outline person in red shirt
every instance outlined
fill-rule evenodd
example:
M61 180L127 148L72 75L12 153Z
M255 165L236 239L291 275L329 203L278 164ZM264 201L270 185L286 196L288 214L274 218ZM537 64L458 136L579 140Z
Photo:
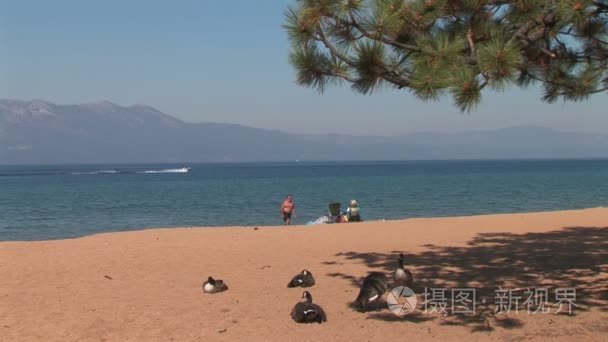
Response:
M290 225L292 216L292 214L295 218L295 204L291 195L287 195L286 199L283 202L281 208L281 212L285 225Z

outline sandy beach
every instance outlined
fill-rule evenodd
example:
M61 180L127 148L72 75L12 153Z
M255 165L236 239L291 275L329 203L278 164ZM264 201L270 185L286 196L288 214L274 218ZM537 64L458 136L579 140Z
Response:
M68 240L0 243L0 341L192 341L237 340L373 341L466 340L603 340L608 334L608 208L596 208L576 211L421 219L298 227L198 228L158 229L97 235ZM357 297L359 281L370 271L392 271L398 253L405 254L407 266L413 273L419 300L417 311L402 318L385 309L364 313L355 311L348 305ZM316 285L308 290L328 314L328 323L306 325L293 323L289 313L302 294L302 289L285 287L290 278L306 267L316 277ZM476 288L476 313L439 315L424 308L424 288ZM518 291L524 288L549 288L549 313L530 314L521 306L518 313L496 313L495 298L498 287ZM554 289L576 288L576 299L572 314L558 313ZM212 295L202 293L201 284L208 275L223 279L229 286L228 292Z

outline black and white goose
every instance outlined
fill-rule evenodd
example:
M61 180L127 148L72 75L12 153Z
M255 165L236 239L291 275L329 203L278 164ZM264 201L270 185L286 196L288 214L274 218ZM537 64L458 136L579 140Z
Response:
M207 281L203 283L202 287L204 292L207 293L213 294L221 292L228 290L228 289L227 285L222 281L224 280L214 279L210 276L209 276Z
M323 309L318 305L313 303L312 295L308 291L304 291L302 297L301 301L297 303L294 307L291 312L291 316L294 321L298 323L318 323L327 322L327 318L325 313Z
M315 285L315 280L311 272L307 270L302 270L301 273L300 273L293 277L291 281L288 283L287 287L291 288L300 286L301 287L310 287L314 285Z
M386 274L379 272L370 272L364 279L360 289L360 291L354 303L355 307L363 311L367 311L368 305L371 303L377 303L378 301L383 295L387 291L388 285L388 281L389 279Z
M413 283L413 275L409 270L404 267L404 255L399 253L399 257L397 261L397 267L393 273L393 280L395 286L404 286L412 289Z

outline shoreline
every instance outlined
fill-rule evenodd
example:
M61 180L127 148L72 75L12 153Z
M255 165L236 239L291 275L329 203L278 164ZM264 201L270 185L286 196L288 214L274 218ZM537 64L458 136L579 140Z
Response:
M185 230L196 229L228 229L232 230L237 229L247 230L256 228L260 229L295 228L317 228L326 224L311 225L305 224L294 224L288 226L281 224L275 225L259 225L237 226L180 226L158 227L145 227L125 230L101 232L73 237L53 239L29 240L1 240L0 245L3 243L31 243L53 241L68 241L103 235L108 235L137 232L153 231L157 230L162 231ZM533 214L542 214L566 212L573 212L600 209L607 209L607 206L597 206L577 209L549 210L524 212L494 213L468 215L448 216L440 216L414 217L398 219L376 219L353 223L357 224L376 223L374 224L388 222L392 223L401 222L406 222L414 220L427 220L456 219L482 217L488 217ZM330 224L333 226L337 224Z
M412 219L310 226L268 227L180 228L157 228L134 231L101 233L73 239L0 243L0 341L184 341L248 339L253 340L307 340L366 341L411 339L420 340L570 340L576 337L600 341L608 331L608 222L608 208L592 208L582 210ZM422 310L424 288L476 288L478 299L493 300L497 288L515 289L527 287L575 288L578 294L574 315L513 313L496 315L494 306L478 303L476 315L439 315ZM416 313L400 318L385 309L364 313L354 311L349 305L356 297L361 278L371 271L391 273L398 253L405 254L406 266L413 272L418 304ZM287 289L286 282L303 269L308 269L316 278L316 285L308 289L328 314L328 323L301 326L291 320L288 313L301 296L303 288ZM207 276L224 279L230 290L216 295L203 294L201 285ZM555 312L553 291L548 301Z

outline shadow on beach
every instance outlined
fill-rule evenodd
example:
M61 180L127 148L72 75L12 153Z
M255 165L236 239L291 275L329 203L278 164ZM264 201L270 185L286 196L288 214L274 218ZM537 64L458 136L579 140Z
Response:
M568 227L561 230L542 233L515 234L509 233L480 233L463 247L452 247L425 245L428 250L418 254L410 254L405 251L392 251L385 253L363 253L350 251L336 254L337 259L324 262L324 264L363 262L373 270L393 271L398 253L405 254L406 265L414 274L414 291L419 294L418 311L402 318L394 315L388 310L367 313L368 318L392 322L403 322L418 323L440 318L441 324L469 326L472 331L491 331L498 327L509 329L522 327L524 323L512 314L496 313L497 289L514 290L511 295L519 297L519 315L528 315L526 307L522 305L527 298L523 291L548 288L547 309L551 309L551 316L557 310L555 292L559 288L576 288L576 295L572 315L595 308L608 312L608 227ZM475 288L476 300L475 313L455 314L449 311L451 307L450 289ZM426 304L424 298L425 288L447 289L448 315L444 317L435 313L423 313ZM358 287L361 280L353 275L329 272L328 276L343 278L349 285ZM568 314L566 300L561 311Z

